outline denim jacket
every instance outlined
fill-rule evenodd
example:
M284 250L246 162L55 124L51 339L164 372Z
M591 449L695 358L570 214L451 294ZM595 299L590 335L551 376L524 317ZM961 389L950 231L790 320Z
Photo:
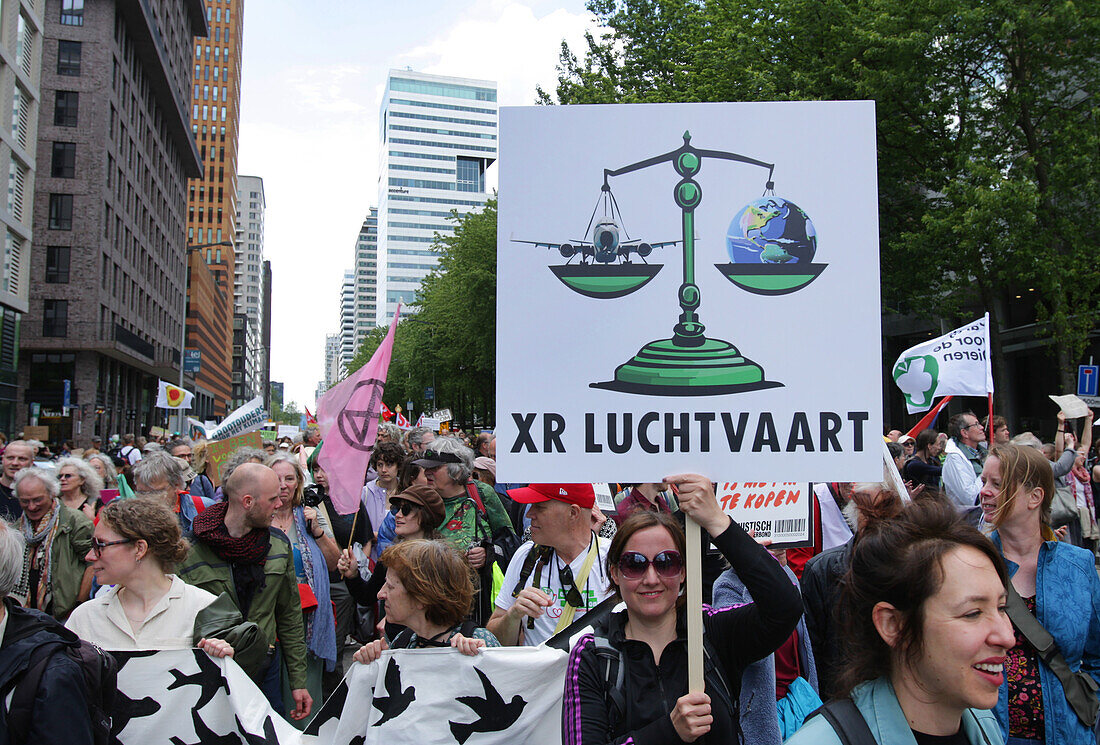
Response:
M1065 543L1047 541L1040 546L1036 577L1036 618L1052 636L1071 670L1084 670L1100 683L1100 581L1091 552ZM1040 661L1040 681L1043 702L1045 742L1063 745L1095 745L1096 740L1091 730L1082 725L1066 700L1061 683L1051 669ZM997 705L994 710L1003 735L1008 738L1007 679L1001 686ZM1018 565L1006 559L1010 577L1019 569ZM995 530L990 537L1001 551L1001 540Z

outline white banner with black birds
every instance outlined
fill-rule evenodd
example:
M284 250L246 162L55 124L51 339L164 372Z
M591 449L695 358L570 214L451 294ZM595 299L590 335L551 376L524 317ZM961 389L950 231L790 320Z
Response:
M387 652L372 665L356 665L347 675L340 690L326 702L302 740L320 745L367 745L396 743L478 745L504 744L557 745L561 742L561 704L568 654L555 648L493 648L468 657L450 649L400 650Z

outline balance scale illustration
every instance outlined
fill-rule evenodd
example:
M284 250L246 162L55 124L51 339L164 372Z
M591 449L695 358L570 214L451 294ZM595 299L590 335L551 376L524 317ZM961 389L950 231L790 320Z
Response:
M775 296L793 293L807 286L822 273L828 264L813 263L818 241L811 219L795 204L774 195L774 165L731 152L699 149L692 146L690 132L684 132L682 145L673 151L616 169L604 169L604 182L583 239L560 243L520 240L513 241L557 250L567 263L548 267L570 290L595 299L615 299L633 293L648 284L664 266L645 261L655 249L682 243L683 280L677 291L681 312L670 338L647 342L631 359L617 367L611 380L591 383L590 387L628 393L658 396L691 396L718 395L780 387L782 383L767 380L762 366L743 356L732 342L707 337L698 313L702 295L695 281L695 213L702 201L702 189L696 178L705 159L730 161L769 169L764 194L738 211L731 224L726 244L731 262L714 265L735 286L756 295ZM680 178L674 189L674 201L681 211L682 239L650 243L627 237L618 203L610 188L609 179L649 168L670 162Z

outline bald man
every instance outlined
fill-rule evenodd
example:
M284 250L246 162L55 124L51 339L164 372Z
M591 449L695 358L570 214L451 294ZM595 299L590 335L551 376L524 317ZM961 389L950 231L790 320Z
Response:
M244 463L235 469L223 486L224 500L205 509L193 522L194 545L177 573L183 580L217 595L225 593L234 600L243 617L256 623L267 638L270 649L268 670L260 685L274 709L285 716L280 679L281 659L285 661L295 708L288 716L299 721L308 716L312 706L312 698L306 688L306 647L300 597L290 541L284 533L271 527L272 517L281 504L278 479L273 470L258 463Z

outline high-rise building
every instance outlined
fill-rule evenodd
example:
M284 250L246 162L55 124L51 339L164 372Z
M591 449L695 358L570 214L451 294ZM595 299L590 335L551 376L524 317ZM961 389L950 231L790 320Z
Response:
M232 326L228 323L218 324L219 317L232 318L235 311L233 285L236 269L237 166L241 60L244 0L205 0L204 11L210 34L194 46L193 65L188 69L192 100L190 115L191 132L198 146L203 168L199 177L190 181L188 187L187 240L209 266L224 307L217 309L193 302L189 305L186 347L201 350L202 365L195 377L195 392L210 398L214 405L212 417L224 416L232 394Z
M340 347L341 337L337 334L326 335L325 356L325 371L324 388L326 390L336 384L341 378L340 359Z
M235 314L245 315L247 332L240 344L235 338L233 348L233 407L238 406L263 392L263 371L265 364L262 341L263 289L263 256L265 201L262 178L240 175L238 179L234 292Z
M339 373L342 378L348 364L354 356L356 351L355 338L355 272L351 270L345 270L341 291L340 318L340 338Z
M201 160L189 127L190 81L194 37L207 35L206 13L200 0L45 0L40 18L43 37L36 161L44 166L36 174L29 310L22 321L18 378L25 395L17 408L17 424L48 425L50 439L86 439L169 423L165 411L154 409L158 378L178 380L185 297L187 178L201 174Z
M454 227L448 219L452 208L462 214L476 209L486 202L485 170L498 158L496 82L427 74L406 70L390 70L380 112L381 139L378 220L378 278L377 325L387 325L392 319L399 301L407 304L413 301L421 280L438 262L431 248L436 233L450 234Z
M356 351L365 338L376 325L377 301L377 279L378 209L372 206L360 230L355 247L355 345Z
M17 394L18 327L20 315L28 310L32 230L32 219L36 164L35 154L40 103L40 82L43 52L41 21L46 5L45 0L18 0L0 3L0 99L11 116L10 127L5 127L5 136L0 139L0 172L8 174L7 200L0 214L4 235L3 260L0 266L0 430L10 432L14 429ZM79 49L79 44L56 42L64 50ZM58 60L58 70L68 71L70 66Z
M270 377L271 373L271 335L272 313L272 270L270 261L264 259L261 292L262 301L261 329L261 341L263 365L261 372L261 387L265 400L265 410L271 411Z

